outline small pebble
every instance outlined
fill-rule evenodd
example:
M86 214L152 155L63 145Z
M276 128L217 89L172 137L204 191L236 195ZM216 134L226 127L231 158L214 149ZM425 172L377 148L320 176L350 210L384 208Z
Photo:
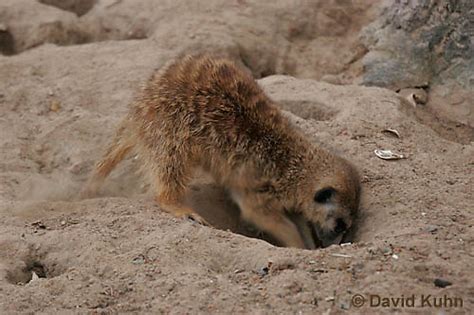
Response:
M376 247L368 247L367 250L370 254L374 255L377 254L378 250L378 248Z
M346 302L341 302L340 304L340 308L344 310L349 310L350 306L350 304Z
M46 225L44 224L40 221L35 221L37 222L33 222L31 225L37 228L42 229L46 229Z
M434 233L438 230L438 226L434 225L430 225L425 228L425 229L427 232Z
M437 277L434 281L435 286L437 287L444 288L451 285L453 284L449 281L442 279L438 278Z
M269 272L269 268L265 266L266 267L263 267L257 270L257 274L258 274L263 277L264 276L266 276Z
M143 264L145 262L145 258L144 256L140 254L141 255L136 256L138 257L133 258L132 263L135 264Z
M269 272L273 264L273 262L269 261L266 266L262 267L258 270L257 269L257 274L258 274L263 277L264 276L266 276Z
M50 102L50 106L49 107L50 111L57 112L61 109L61 106L59 102L60 101L54 100Z
M393 253L391 248L389 247L384 247L382 250L383 254L387 256L392 255L392 253Z

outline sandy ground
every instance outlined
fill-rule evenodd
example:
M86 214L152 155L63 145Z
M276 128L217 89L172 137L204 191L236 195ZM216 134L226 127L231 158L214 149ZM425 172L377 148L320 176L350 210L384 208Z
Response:
M215 227L207 227L174 218L160 210L152 200L147 183L136 173L138 160L131 157L114 172L98 198L78 201L77 194L140 85L151 72L182 51L181 47L166 47L156 41L154 35L143 39L102 40L80 45L60 46L46 44L9 57L0 57L0 313L178 313L244 313L265 314L284 313L299 314L392 313L467 314L474 310L474 212L474 146L463 137L457 139L455 127L447 137L437 120L428 115L421 120L409 102L390 90L351 85L343 86L282 75L263 76L258 64L250 65L244 57L238 60L253 70L267 94L280 104L288 116L316 142L351 160L360 170L363 180L363 200L357 229L350 244L311 251L276 247L263 240L244 236L257 234L238 218L238 211L221 189L198 177L189 200ZM406 160L384 161L375 156L374 149L389 149L406 155ZM407 298L414 296L415 307L395 305L394 299L389 306L376 305L379 298ZM98 20L102 9L110 0L80 18ZM435 285L435 278L451 282L445 289ZM382 132L386 128L398 129L401 138ZM367 300L362 308L357 308L357 293ZM223 50L232 56L240 55L230 46ZM446 301L443 307L434 307L439 299ZM450 305L447 297L458 304Z

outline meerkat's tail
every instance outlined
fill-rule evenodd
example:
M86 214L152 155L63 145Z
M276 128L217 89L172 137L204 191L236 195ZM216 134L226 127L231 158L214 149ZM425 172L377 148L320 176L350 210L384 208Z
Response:
M81 192L81 198L87 198L96 195L102 184L115 167L124 159L134 146L132 139L130 122L126 118L120 125L113 140L108 147L103 157L96 165L90 178Z

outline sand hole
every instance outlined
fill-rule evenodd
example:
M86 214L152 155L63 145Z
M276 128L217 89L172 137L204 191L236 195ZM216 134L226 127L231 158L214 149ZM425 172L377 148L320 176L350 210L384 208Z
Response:
M7 55L11 55L15 54L15 43L14 39L12 35L6 28L2 28L0 24L0 54Z
M247 237L261 239L275 246L283 246L273 236L260 230L252 224L241 219L239 207L234 203L226 190L222 187L213 183L196 182L191 187L187 202L196 212L204 218L215 228L239 234ZM353 242L354 238L357 233L357 226L362 221L359 221L351 227L343 238L343 243L349 242ZM316 240L317 244L320 241Z
M6 278L8 282L17 285L23 285L31 282L34 277L43 278L50 278L54 276L54 273L49 271L47 267L39 261L33 260L31 261L25 262L25 266L15 268L7 272L7 276Z

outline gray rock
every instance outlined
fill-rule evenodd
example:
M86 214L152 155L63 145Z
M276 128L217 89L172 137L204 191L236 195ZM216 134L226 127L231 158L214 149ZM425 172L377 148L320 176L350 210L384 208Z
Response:
M398 89L407 87L422 86L425 82L435 83L450 79L454 79L466 88L472 87L474 66L473 62L474 50L472 41L474 34L474 2L470 0L461 0L457 1L447 0L440 1L420 0L398 1L391 2L382 10L379 18L363 30L361 38L365 45L369 48L369 52L363 59L365 70L363 81L364 85L375 85Z

